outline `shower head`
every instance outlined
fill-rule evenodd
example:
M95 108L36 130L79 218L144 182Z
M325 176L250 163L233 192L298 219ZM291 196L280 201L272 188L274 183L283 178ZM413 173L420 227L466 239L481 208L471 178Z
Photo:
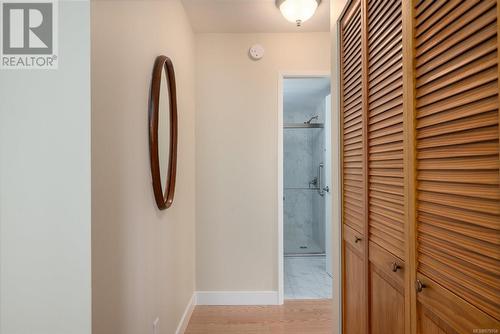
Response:
M311 124L312 120L318 120L319 116L317 115L314 116L309 119L309 120L304 122L304 124Z

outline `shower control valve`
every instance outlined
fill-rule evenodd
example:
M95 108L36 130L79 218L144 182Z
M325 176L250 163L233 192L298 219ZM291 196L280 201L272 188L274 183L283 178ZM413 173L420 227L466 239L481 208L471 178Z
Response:
M322 189L328 193L330 192L329 186L326 186Z

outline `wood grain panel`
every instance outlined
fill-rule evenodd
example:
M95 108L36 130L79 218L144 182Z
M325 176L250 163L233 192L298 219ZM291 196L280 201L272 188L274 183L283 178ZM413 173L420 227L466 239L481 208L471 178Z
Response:
M419 305L418 312L420 327L419 333L424 334L459 334L455 331L444 324L431 312L421 305ZM440 324L447 329L443 329L439 324Z
M371 302L371 310L372 314L371 319L371 334L401 334L404 330L404 296L392 285L389 282L382 273L378 272L376 268L373 267L371 275L371 289L372 293Z
M370 301L371 307L371 324L370 328L372 334L399 334L404 332L404 266L400 259L393 255L388 251L380 246L372 240L369 245L370 271L371 295Z
M364 293L365 289L364 287L365 281L364 277L365 265L362 253L360 253L352 246L348 243L345 242L344 253L345 277L345 284L344 289L345 293L344 308L344 333L349 334L365 334L367 329L365 318L366 318L365 309L367 303L367 299Z
M341 75L342 96L341 101L342 112L343 172L343 222L362 236L364 232L364 196L365 190L363 176L363 168L365 156L363 149L363 121L362 100L363 96L362 77L361 27L362 23L360 1L355 1L351 6L341 22L341 56L342 60Z
M417 272L429 285L418 297L422 304L419 308L420 332L425 333L470 332L474 329L495 328L482 326L478 319L484 319L489 326L498 325L500 313L500 206L498 76L497 2L492 0L435 2L427 0L415 5L416 124L417 190ZM458 314L465 316L465 320L457 320ZM451 306L453 312L443 309Z
M401 1L387 1L382 7L377 0L368 0L368 65L369 69L368 86L368 143L369 177L368 186L370 190L368 196L369 206L369 237L371 241L398 257L401 263L404 258L404 234L403 157L403 80L402 57L402 6Z

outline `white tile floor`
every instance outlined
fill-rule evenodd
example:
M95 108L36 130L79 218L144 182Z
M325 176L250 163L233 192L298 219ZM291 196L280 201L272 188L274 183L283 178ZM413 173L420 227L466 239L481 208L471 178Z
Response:
M284 287L285 299L327 299L332 298L332 278L326 272L326 260L325 256L305 256L303 257L285 257L284 262L284 268L285 278Z

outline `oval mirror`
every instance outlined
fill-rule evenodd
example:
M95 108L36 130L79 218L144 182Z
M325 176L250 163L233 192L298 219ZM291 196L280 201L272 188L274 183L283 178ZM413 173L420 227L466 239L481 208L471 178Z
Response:
M172 205L174 196L176 177L177 153L177 114L176 91L175 76L172 62L167 56L158 56L155 61L152 78L149 106L149 130L150 160L153 190L156 202L159 209L166 209Z

